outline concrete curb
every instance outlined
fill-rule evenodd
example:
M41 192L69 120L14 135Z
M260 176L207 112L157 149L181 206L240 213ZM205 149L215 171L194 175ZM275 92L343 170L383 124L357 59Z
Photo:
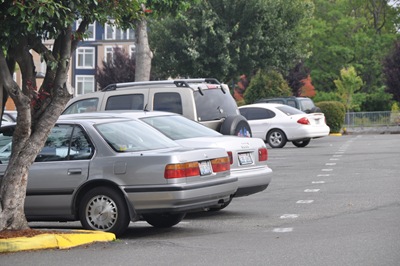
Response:
M42 234L36 236L30 237L21 237L6 239L0 239L0 253L32 250L45 249L52 249L56 248L61 249L66 249L77 246L91 243L96 242L101 242L112 241L116 240L115 234L106 232L99 231L79 230L74 230L72 231L63 233L55 234L54 233Z

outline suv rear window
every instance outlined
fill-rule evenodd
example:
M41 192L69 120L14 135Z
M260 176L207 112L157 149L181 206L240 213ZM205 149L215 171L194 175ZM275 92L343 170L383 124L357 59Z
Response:
M199 91L194 91L194 99L196 103L196 109L197 113L198 121L204 121L217 120L232 115L238 115L236 102L234 100L228 92L224 93L221 89L210 89Z

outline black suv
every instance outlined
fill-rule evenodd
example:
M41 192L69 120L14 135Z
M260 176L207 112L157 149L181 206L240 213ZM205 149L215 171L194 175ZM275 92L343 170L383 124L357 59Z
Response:
M180 114L192 120L196 121L225 135L233 135L251 137L251 130L246 118L240 115L236 102L230 93L228 86L212 78L187 79L155 81L135 82L111 84L101 91L85 94L71 99L63 113L68 114L98 111L113 110L125 110L166 111Z
M315 105L311 98L303 97L296 97L292 96L294 97L286 97L266 98L260 99L255 102L256 103L278 103L288 105L298 109L307 113L314 113L321 112L321 109Z

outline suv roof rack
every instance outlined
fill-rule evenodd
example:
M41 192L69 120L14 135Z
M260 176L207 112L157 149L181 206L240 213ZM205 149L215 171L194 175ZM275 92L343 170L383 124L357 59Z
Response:
M111 84L102 89L101 91L111 91L120 88L138 86L158 85L165 84L175 84L176 87L190 87L189 83L200 83L215 84L220 85L220 83L217 79L213 78L199 78L195 79L187 79L167 80L151 81L135 82L117 83Z

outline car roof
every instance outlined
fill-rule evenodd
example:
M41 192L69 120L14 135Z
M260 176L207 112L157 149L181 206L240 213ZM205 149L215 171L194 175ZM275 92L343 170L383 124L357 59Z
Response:
M288 105L276 103L255 103L253 104L243 105L238 108L241 109L239 108L250 107L262 107L266 108L271 107L277 108L275 107L285 106L285 107Z

